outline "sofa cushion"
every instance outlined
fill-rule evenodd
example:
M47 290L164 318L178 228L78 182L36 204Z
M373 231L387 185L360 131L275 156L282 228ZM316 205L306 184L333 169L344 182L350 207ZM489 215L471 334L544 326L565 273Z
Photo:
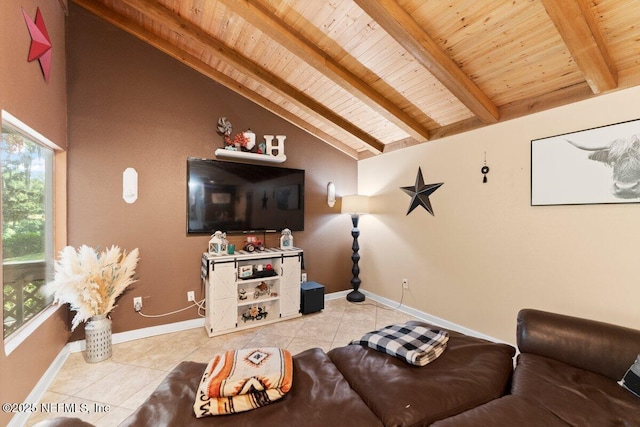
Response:
M457 415L434 423L431 427L477 427L481 426L502 427L524 426L531 427L569 427L569 425L542 407L520 396L508 395Z
M532 309L523 309L518 313L517 322L517 345L521 353L531 353L561 361L580 368L604 375L615 381L619 381L640 352L640 330L636 330L602 322Z
M206 363L184 362L172 370L152 394L121 426L151 427L162 426L207 426L222 427L263 426L307 426L316 427L351 425L354 420L366 426L381 426L381 423L352 389L324 352L320 349L311 349L293 356L294 364L293 384L291 390L286 396L270 405L242 413L197 419L193 411L193 404L200 379L206 367Z
M351 345L331 350L329 356L353 388L386 426L412 426L425 425L472 408L503 395L508 386L512 371L514 348L505 344L494 343L449 331L450 336L447 349L438 359L423 367L409 365L404 361L369 348Z
M526 398L543 407L567 423L573 426L584 426L588 425L599 426L638 426L640 418L640 405L637 398L608 377L590 371L584 370L556 360L534 354L520 354L514 374L511 391L514 395Z

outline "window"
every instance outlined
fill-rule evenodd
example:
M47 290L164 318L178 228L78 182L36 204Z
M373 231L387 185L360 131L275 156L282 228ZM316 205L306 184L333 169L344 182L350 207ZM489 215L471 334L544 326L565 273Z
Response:
M51 303L40 292L40 287L52 278L54 257L53 238L53 162L54 152L47 140L3 111L1 151L0 161L2 177L2 251L3 273L3 332L5 340L27 322L47 307Z

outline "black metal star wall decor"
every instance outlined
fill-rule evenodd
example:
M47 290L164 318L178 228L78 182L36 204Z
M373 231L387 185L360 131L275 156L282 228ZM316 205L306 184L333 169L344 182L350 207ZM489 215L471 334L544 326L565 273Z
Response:
M428 197L445 183L429 184L425 185L421 169L419 166L418 172L414 186L401 187L399 188L412 198L407 214L408 216L416 207L421 206L429 212L433 217L434 215L433 208Z

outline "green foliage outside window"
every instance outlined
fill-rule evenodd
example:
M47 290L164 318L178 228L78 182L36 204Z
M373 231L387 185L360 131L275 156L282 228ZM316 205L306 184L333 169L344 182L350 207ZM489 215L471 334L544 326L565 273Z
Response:
M41 157L41 147L18 134L2 132L2 220L3 254L3 262L13 259L24 260L44 259L45 192L44 173L32 173L33 163Z
M48 300L40 294L39 289L46 281L47 265L47 245L51 245L52 233L48 231L47 222L52 220L48 199L52 186L47 181L51 175L52 159L52 150L37 143L10 126L3 124L0 162L2 174L2 246L3 272L3 330L5 338L48 305Z

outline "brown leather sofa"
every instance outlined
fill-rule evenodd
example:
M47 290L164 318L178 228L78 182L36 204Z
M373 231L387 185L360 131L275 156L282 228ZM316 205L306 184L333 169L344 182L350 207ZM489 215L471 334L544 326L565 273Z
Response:
M524 308L518 315L517 331L518 357L509 394L501 398L458 415L436 423L433 427L500 426L573 426L577 427L594 426L640 426L640 399L617 384L640 352L640 331L595 321Z
M424 367L411 366L400 360L361 346L349 346L333 349L328 354L319 349L308 350L294 356L294 383L290 393L274 404L245 413L196 419L192 407L197 386L205 366L201 363L184 362L174 369L145 403L124 422L122 426L324 426L432 426L436 427L469 426L580 426L640 426L640 399L617 384L640 352L640 331L594 321L534 310L526 309L518 313L517 340L520 353L513 371L514 348L504 344L493 343L451 331L447 350L437 360Z

